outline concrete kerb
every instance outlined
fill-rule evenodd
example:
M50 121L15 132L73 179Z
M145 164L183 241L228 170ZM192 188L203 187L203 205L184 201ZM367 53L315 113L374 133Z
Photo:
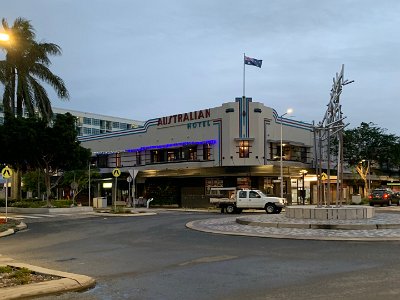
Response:
M73 291L81 291L89 289L96 285L96 281L94 279L88 276L64 272L49 269L35 266L23 263L17 263L10 259L6 259L2 258L0 262L4 260L3 264L13 267L20 268L26 268L37 273L47 274L62 277L61 279L29 284L14 287L0 288L0 299L19 299L63 293Z
M0 238L6 236L11 235L17 232L18 231L19 231L23 230L27 228L27 225L23 222L19 222L21 223L17 225L15 229L9 229L5 231L1 232L0 233Z
M186 227L195 230L209 233L231 235L286 239L317 240L358 241L400 241L400 223L399 216L395 214L379 214L375 220L365 221L350 221L354 223L347 223L340 222L335 224L329 223L322 223L316 224L303 219L303 223L296 222L290 223L290 219L286 222L282 222L283 216L267 215L253 215L246 217L231 217L215 219L198 220L187 223Z

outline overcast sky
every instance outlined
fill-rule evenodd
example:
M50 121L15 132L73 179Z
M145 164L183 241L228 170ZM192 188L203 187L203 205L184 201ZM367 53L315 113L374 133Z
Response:
M242 96L243 76L243 54L263 61L262 69L246 65L246 96L273 108L281 115L290 107L294 109L295 119L303 122L322 121L329 100L333 77L345 64L345 78L356 82L344 87L341 98L342 110L352 128L363 122L372 122L394 134L400 135L399 121L400 107L400 0L338 0L332 1L310 0L127 0L13 0L1 2L1 16L11 24L18 17L29 19L36 30L38 40L56 43L63 49L62 56L52 58L52 71L64 79L72 97L69 102L63 102L53 97L52 106L145 121L149 119L218 106ZM0 52L0 58L4 60L4 52Z

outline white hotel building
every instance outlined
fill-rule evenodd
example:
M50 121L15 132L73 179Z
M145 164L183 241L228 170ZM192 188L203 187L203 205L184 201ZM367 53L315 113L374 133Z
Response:
M126 197L128 188L127 179L129 172L137 174L135 181L135 196L163 198L166 203L177 204L184 207L200 207L208 206L207 194L211 187L251 187L265 190L269 194L280 195L280 177L281 139L283 143L283 178L284 196L288 198L289 202L298 200L301 179L300 170L308 170L310 174L316 174L312 169L314 136L312 125L287 118L280 118L275 110L259 102L253 102L251 98L236 98L235 102L225 103L218 107L211 108L148 120L141 126L132 129L80 137L81 145L91 150L97 161L97 165L103 174L109 173L109 183L114 182L110 172L115 168L119 168L123 173L118 179L119 199ZM99 196L105 196L108 192L100 187Z
M72 110L69 109L53 108L54 115L61 114L69 113L75 117L76 117L76 124L78 132L78 136L96 135L98 134L107 133L135 128L142 126L144 122L135 120L115 117L98 114L91 113ZM3 107L0 103L0 124L4 123ZM27 111L24 115L28 116Z

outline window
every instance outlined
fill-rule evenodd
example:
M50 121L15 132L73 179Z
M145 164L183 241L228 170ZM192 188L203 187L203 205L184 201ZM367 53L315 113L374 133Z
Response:
M249 198L260 198L260 196L257 192L253 191L250 191L249 194Z
M155 151L151 151L151 163L161 162L160 161L160 154L158 150L153 150Z
M108 155L98 155L97 158L97 167L102 168L104 168L108 167Z
M142 164L141 161L141 152L136 152L136 165L141 165Z
M244 191L240 191L239 194L239 198L246 198L246 193L248 192Z
M92 125L92 119L91 118L83 117L83 124L90 125Z
M96 135L99 134L100 134L100 129L97 129L93 128L92 130L92 134Z
M176 160L176 158L175 151L167 151L167 159L168 161L172 161Z
M188 159L191 160L197 160L197 147L192 147L187 150L189 150L188 153L188 157L189 155Z
M83 127L83 133L84 135L88 135L92 134L92 132L91 128Z
M114 128L118 128L119 130L120 124L119 122L112 122L112 127Z
M242 158L249 158L249 152L250 154L249 148L250 150L249 141L240 141L239 144L239 157Z
M98 119L92 119L92 125L96 126L100 126L100 120Z
M203 160L211 160L211 145L209 144L204 144L203 147Z

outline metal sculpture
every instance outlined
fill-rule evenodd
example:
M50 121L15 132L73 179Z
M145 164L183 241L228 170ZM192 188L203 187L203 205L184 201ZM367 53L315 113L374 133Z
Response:
M327 106L327 110L323 119L317 126L314 126L314 141L315 163L317 178L317 193L318 195L317 206L322 207L324 198L327 207L330 207L331 203L331 191L330 187L331 183L331 160L332 162L331 154L332 142L336 141L335 145L337 145L337 153L334 158L337 162L336 191L336 207L341 206L343 195L343 132L345 127L349 125L344 123L345 117L342 112L342 107L339 101L343 86L354 82L354 80L344 80L344 66L343 64L341 70L333 79L333 83L330 95L330 100ZM326 161L326 175L323 171L323 161Z

